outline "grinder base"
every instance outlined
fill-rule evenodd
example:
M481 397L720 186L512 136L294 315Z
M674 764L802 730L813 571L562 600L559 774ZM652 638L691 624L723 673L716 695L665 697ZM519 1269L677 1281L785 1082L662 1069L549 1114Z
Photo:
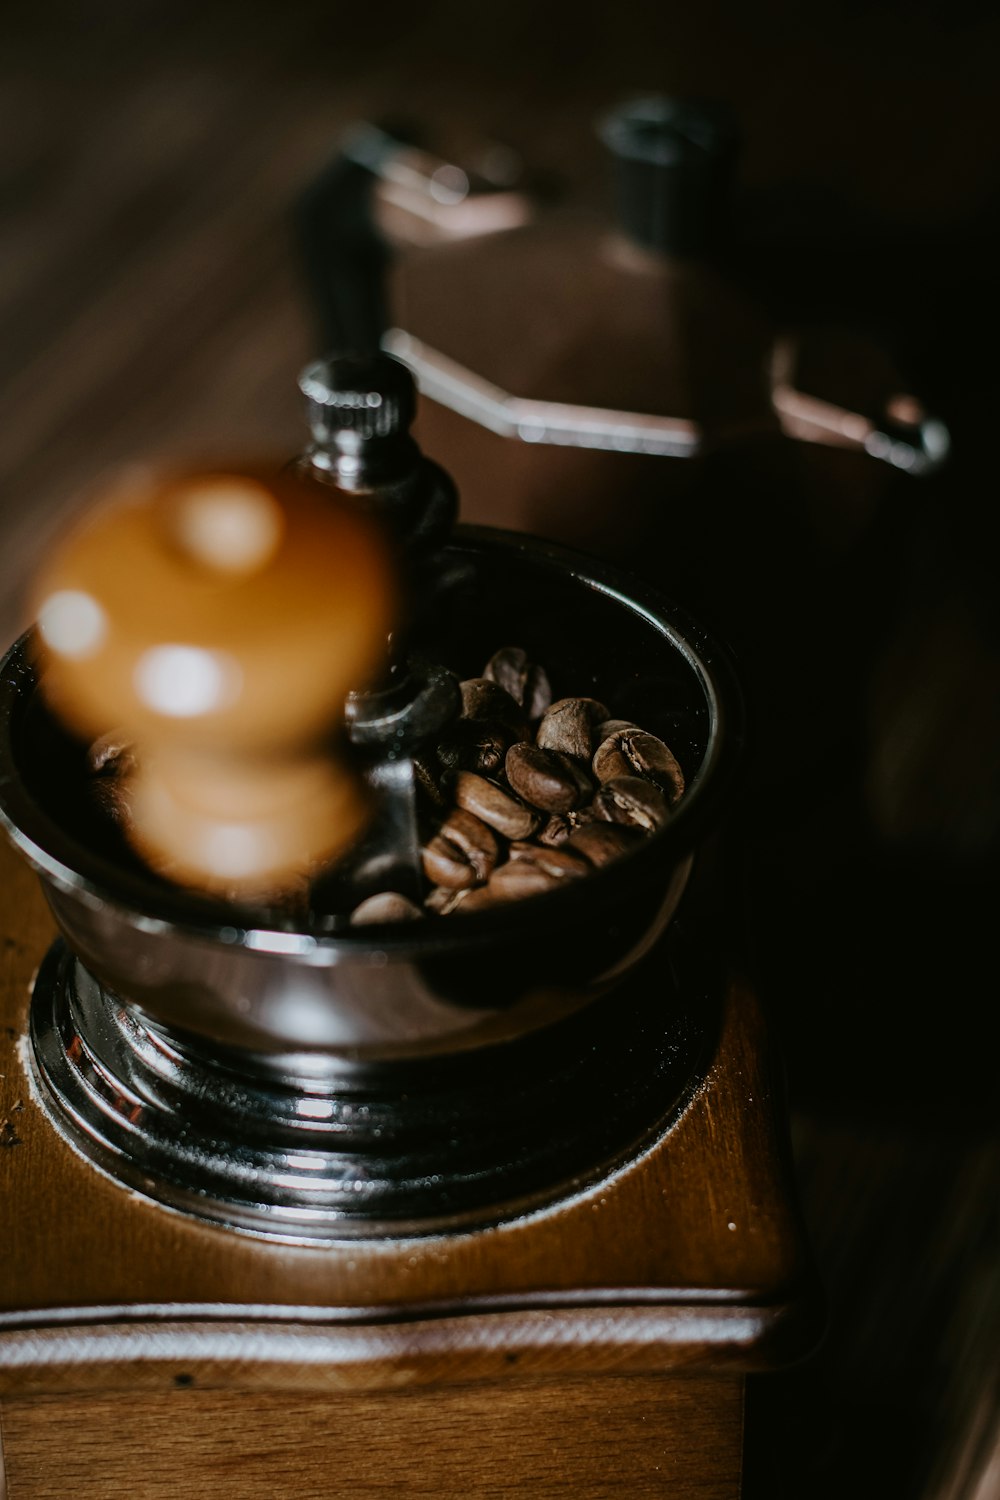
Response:
M752 989L734 979L719 987L719 1034L699 1081L670 1125L639 1156L575 1193L508 1222L468 1232L290 1247L168 1211L92 1169L53 1128L27 1073L29 992L34 965L53 940L52 922L33 874L13 851L0 847L0 1179L5 1223L4 1274L0 1279L0 1412L10 1495L131 1494L200 1500L208 1473L219 1497L276 1500L341 1490L373 1499L391 1485L413 1494L662 1494L731 1500L740 1494L743 1394L748 1372L775 1369L808 1353L818 1337L821 1308L788 1170L784 1113L776 1088L766 1027Z
M117 1181L169 1207L268 1238L305 1243L362 1236L434 1233L508 1219L592 1181L647 1145L682 1107L707 1060L717 1020L718 986L708 966L677 927L630 980L582 1005L578 998L542 1030L503 1042L430 1057L364 1064L315 1053L262 1056L212 1045L153 1023L98 982L60 940L50 947L32 991L30 1059L42 1104L57 1129L81 1155Z

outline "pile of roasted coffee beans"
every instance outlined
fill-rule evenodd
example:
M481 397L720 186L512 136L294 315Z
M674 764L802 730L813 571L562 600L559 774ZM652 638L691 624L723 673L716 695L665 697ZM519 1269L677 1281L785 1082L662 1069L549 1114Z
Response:
M370 896L350 910L351 925L411 920L426 915L477 911L544 892L585 876L620 856L664 825L685 789L682 769L667 744L631 721L613 717L607 705L590 697L566 697L553 702L548 675L518 647L498 649L477 677L461 682L461 712L415 764L425 895L422 905L391 889ZM128 775L133 763L132 748L119 737L109 736L92 744L88 758L94 796L105 815L127 831L129 820ZM283 899L291 913L307 895L295 890Z
M429 888L422 908L396 892L383 892L361 903L351 915L356 924L480 910L534 895L584 877L623 854L664 825L685 789L682 770L667 744L631 721L614 718L606 705L590 697L568 697L553 702L547 674L518 647L497 650L478 677L461 682L462 712L416 767L426 833L422 850L423 872Z

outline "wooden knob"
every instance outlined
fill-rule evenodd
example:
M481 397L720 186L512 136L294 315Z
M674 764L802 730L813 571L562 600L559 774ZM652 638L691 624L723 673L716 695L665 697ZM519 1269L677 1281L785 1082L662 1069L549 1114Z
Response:
M129 792L131 839L149 864L181 883L236 897L274 895L338 855L357 836L366 816L360 783L332 748L348 692L368 685L383 663L396 593L387 551L371 522L330 488L302 476L235 468L222 471L147 476L108 496L66 536L36 581L33 604L47 696L54 710L78 733L91 738L111 732L130 740L135 752Z

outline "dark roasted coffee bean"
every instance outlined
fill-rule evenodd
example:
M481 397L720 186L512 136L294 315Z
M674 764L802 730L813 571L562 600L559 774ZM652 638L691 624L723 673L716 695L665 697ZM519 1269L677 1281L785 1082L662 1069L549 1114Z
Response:
M424 903L426 910L436 915L446 915L453 911L474 890L483 887L475 887L455 888L435 885L427 896Z
M684 791L684 777L681 767L672 753L662 740L642 730L624 729L606 737L594 754L592 766L595 775L602 783L623 776L641 776L658 786L672 803L677 801Z
M478 818L463 809L454 808L439 829L439 833L463 852L480 880L486 879L495 866L499 857L499 848L494 832Z
M502 771L508 748L514 740L509 728L500 723L470 719L461 719L452 724L441 738L436 748L438 761L444 772L454 772L464 769L488 775Z
M589 799L594 786L584 770L568 757L530 745L515 744L506 752L505 769L508 782L516 794L532 806L547 812L568 812Z
M593 750L598 749L608 737L623 731L629 731L640 732L641 727L632 721L618 718L610 718L594 725L592 735Z
M508 839L527 839L535 832L542 820L542 815L495 782L472 772L458 771L454 781L454 796L457 806L470 812Z
M469 913L489 909L498 905L508 898L493 889L490 881L487 884L471 888L457 894L460 899L449 909L462 913Z
M453 888L460 888L480 883L488 877L497 862L498 848L493 831L469 812L456 807L422 850L424 872L432 883Z
M570 756L582 762L590 758L590 719L581 700L564 699L551 707L541 721L536 732L535 742L538 747Z
M483 723L479 728L479 732L471 736L467 742L462 768L471 770L476 773L493 774L502 771L510 741L509 737L502 726Z
M662 792L651 782L636 776L625 776L606 781L595 795L591 805L598 818L614 823L630 825L652 832L664 826L670 815L668 803Z
M351 925L364 925L387 922L414 920L422 915L420 907L406 896L398 892L392 890L377 893L365 899L351 912L350 919Z
M549 847L557 847L566 841L575 826L570 820L570 815L552 814L548 818L539 831L537 837L539 844Z
M534 864L545 873L558 879L577 878L589 873L590 866L583 856L572 851L567 844L557 847L546 846L520 841L511 844L509 855L511 861Z
M88 769L96 775L123 775L135 769L135 756L134 747L128 738L123 733L111 733L99 737L90 744L87 754Z
M418 796L424 799L434 810L441 811L447 807L448 801L436 775L430 764L421 756L413 760L414 783Z
M489 884L450 890L443 887L435 887L425 902L426 909L436 915L448 916L457 912L482 910L500 904L500 898L490 892Z
M511 739L530 739L530 730L525 712L518 702L501 686L487 678L471 678L460 683L461 705L461 718L501 724L510 730Z
M422 868L428 880L443 887L458 889L476 884L477 878L473 868L457 849L441 836L433 836L422 848Z
M547 892L559 885L561 877L548 873L536 863L528 860L514 860L499 866L493 873L485 889L495 900L512 901Z
M564 814L551 814L536 836L537 842L548 847L559 847L578 828L593 822L597 816L589 802Z
M502 904L506 897L491 890L488 884L454 890L437 887L431 892L425 903L427 910L437 915L449 916L455 913L468 913L484 910Z
M593 699L578 697L561 699L552 705L543 717L536 732L535 742L539 747L556 751L588 764L592 754L592 726L608 717L607 707Z
M583 856L593 868L600 868L614 861L644 841L645 835L644 831L633 826L601 821L594 821L571 830L563 848L568 848Z
M534 721L540 718L549 707L551 700L551 689L547 675L542 667L530 661L522 648L506 647L497 651L486 665L483 675L506 689L515 700L524 710L529 720Z

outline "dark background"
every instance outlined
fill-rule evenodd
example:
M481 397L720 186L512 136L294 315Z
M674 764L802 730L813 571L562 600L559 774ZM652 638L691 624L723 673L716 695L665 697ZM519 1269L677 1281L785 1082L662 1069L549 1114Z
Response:
M1000 638L996 587L1000 180L1000 21L986 5L523 4L248 4L91 0L86 4L7 5L0 26L0 622L7 640L23 625L23 584L54 530L110 465L159 453L298 452L305 434L296 377L317 339L290 237L289 207L354 119L404 114L451 138L498 137L570 195L600 197L603 165L591 122L622 95L646 90L725 99L741 121L741 268L781 321L855 329L948 424L954 448L946 470L922 483L829 451L793 460L806 525L783 532L758 474L732 534L715 529L724 574L755 584L705 603L723 618L760 699L773 753L748 825L747 950L787 1061L793 1142L803 1209L832 1310L826 1344L806 1368L755 1390L754 1481L762 1494L988 1500L1000 1493L1000 1282L994 941L1000 845ZM825 709L808 719L809 746L796 737L799 694ZM805 794L795 764L816 770Z

